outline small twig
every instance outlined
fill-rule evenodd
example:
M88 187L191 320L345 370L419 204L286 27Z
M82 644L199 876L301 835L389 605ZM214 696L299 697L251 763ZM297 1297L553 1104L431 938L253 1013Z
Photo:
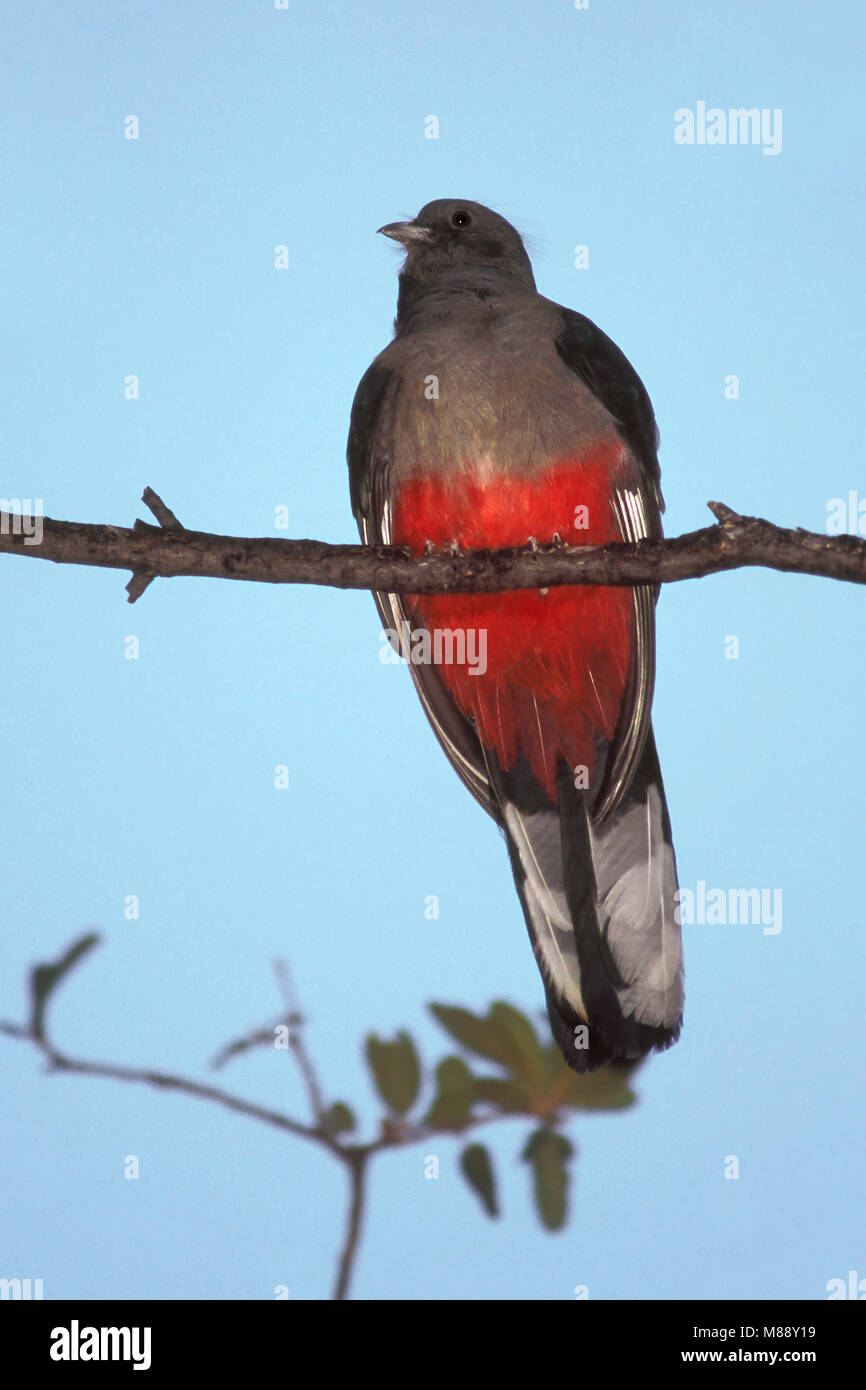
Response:
M717 501L709 501L707 504L708 508L716 518L720 524L730 526L735 526L738 521L743 519L734 511L725 504Z
M304 1125L283 1113L245 1100L227 1091L180 1076L144 1069L90 1061L64 1055L50 1040L44 1024L44 1009L35 1009L27 1026L0 1020L0 1033L33 1044L45 1059L49 1070L147 1085L211 1101L223 1107L319 1144L343 1164L348 1173L350 1190L348 1224L338 1265L334 1299L345 1300L359 1244L368 1160L374 1153L425 1137L424 1126L411 1128L383 1122L380 1136L369 1144L344 1144L330 1129L320 1083L299 1031L302 1024L286 964L278 961L274 967L284 998L290 1045L307 1088L315 1125ZM220 1050L212 1064L220 1065L234 1053L273 1038L273 1029L258 1029ZM71 953L83 954L82 943L77 943ZM68 969L71 952L61 958Z
M152 488L146 486L141 499L146 504L164 529L177 532L185 530L177 517ZM142 595L156 576L154 572L141 569L134 572L126 587L128 595L128 603L134 603ZM145 524L136 520L133 530L140 530Z
M153 489L148 486L144 489L141 500L146 504L164 529L179 531L184 529L178 518Z
M293 1051L307 1089L312 1113L318 1127L327 1131L326 1109L320 1084L311 1060L306 1050L300 1029L304 1021L300 1011L289 968L285 961L277 960L273 962L273 969L283 996L289 1030L289 1046Z
M7 1035L32 1042L42 1053L50 1069L69 1073L102 1077L122 1081L148 1085L165 1090L174 1090L219 1104L233 1111L330 1147L328 1137L315 1128L303 1124L282 1113L248 1101L232 1093L179 1076L143 1069L72 1058L61 1053L45 1039L37 1036L30 1030L8 1022L0 1022L0 1031Z
M297 1031L292 1045L306 1082L317 1123L313 1126L302 1124L283 1113L248 1101L227 1091L172 1074L69 1057L59 1051L43 1034L35 1033L31 1027L0 1020L0 1033L33 1044L44 1055L49 1070L147 1085L163 1090L171 1090L215 1103L231 1111L317 1143L343 1164L348 1173L350 1192L347 1228L339 1259L334 1294L334 1300L345 1300L358 1249L366 1194L367 1165L371 1157L385 1150L425 1141L436 1131L422 1123L413 1125L384 1120L377 1138L366 1144L344 1143L329 1131L325 1122L326 1111L312 1065ZM494 1112L471 1117L456 1133L464 1133L508 1116Z
M366 1196L366 1179L371 1157L385 1150L428 1141L432 1136L450 1132L456 1137L482 1125L513 1117L509 1109L470 1114L470 1107L459 1109L459 1121L452 1126L440 1120L409 1122L402 1113L395 1113L386 1091L377 1086L389 1109L381 1119L378 1136L368 1143L348 1142L344 1119L335 1124L337 1107L326 1105L320 1083L301 1036L302 1020L286 964L278 961L273 965L283 994L290 1044L306 1086L315 1123L306 1125L281 1112L246 1100L231 1092L184 1077L148 1069L99 1062L65 1055L52 1040L46 1017L54 992L72 969L100 941L96 933L90 931L73 942L56 960L35 965L29 973L31 1004L30 1017L26 1025L0 1020L0 1034L32 1044L41 1054L48 1070L150 1086L202 1099L320 1145L344 1166L349 1180L349 1201L346 1228L337 1266L334 1299L345 1300L359 1247ZM217 1055L217 1062L273 1039L273 1028L260 1028L225 1046ZM548 1123L554 1111L545 1103L530 1106L531 1113Z
M223 1045L210 1061L209 1065L215 1070L225 1067L228 1062L241 1055L255 1048L266 1046L273 1047L275 1030L281 1023L285 1024L287 1020L280 1020L275 1024L253 1030L239 1038Z

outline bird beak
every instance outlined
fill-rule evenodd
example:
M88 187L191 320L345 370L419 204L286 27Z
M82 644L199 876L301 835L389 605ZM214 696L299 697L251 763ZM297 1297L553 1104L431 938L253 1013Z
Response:
M396 222L379 227L378 232L400 243L408 249L414 244L424 243L430 241L432 234L429 228L423 226L414 221Z

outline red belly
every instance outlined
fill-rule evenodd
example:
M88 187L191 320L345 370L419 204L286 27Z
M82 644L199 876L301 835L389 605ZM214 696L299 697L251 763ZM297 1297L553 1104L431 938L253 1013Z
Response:
M457 630L486 631L486 671L473 675L471 664L440 664L438 672L463 715L473 721L483 746L495 752L502 768L511 768L522 748L538 781L555 801L555 780L560 759L592 776L596 735L610 741L617 727L631 658L634 615L632 589L589 585L495 594L404 596L412 626ZM400 484L393 500L393 540L422 554L426 542L470 549L525 545L531 535L542 545L558 534L568 544L596 544L623 539L610 504L613 479L630 480L630 464L620 441L599 443L576 459L564 459L528 479L468 469L445 478L422 475Z

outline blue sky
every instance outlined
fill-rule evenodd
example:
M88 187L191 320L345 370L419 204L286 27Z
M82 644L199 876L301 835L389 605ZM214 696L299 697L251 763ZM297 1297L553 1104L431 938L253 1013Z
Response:
M860 114L865 33L861 7L735 1L714 10L686 3L494 4L202 3L7 7L2 23L2 497L39 497L53 518L131 525L149 483L192 529L268 536L283 504L292 536L353 541L344 459L349 408L359 376L391 335L399 255L374 230L440 196L468 197L494 206L528 234L540 290L594 318L623 348L648 386L660 424L668 535L707 524L706 500L821 531L833 498L866 497L859 414L864 365ZM106 939L57 1000L57 1041L74 1053L200 1075L218 1045L279 1011L270 961L288 958L326 1090L375 1115L360 1049L365 1031L409 1028L431 1061L448 1049L424 1007L433 998L483 1010L496 997L538 1011L542 995L501 839L442 758L402 668L381 665L374 604L367 594L189 579L159 581L130 609L121 573L1 558L4 638L0 1015L21 1016L25 971L91 926ZM531 1213L519 1124L491 1129L507 1216L490 1224L461 1185L453 1142L442 1140L439 1182L424 1181L422 1148L391 1154L375 1165L356 1298L568 1299L579 1283L595 1298L824 1298L828 1279L866 1272L863 1195L864 731L864 596L851 586L754 569L666 587L660 601L655 721L683 886L781 890L783 926L686 926L687 1018L680 1044L642 1069L633 1111L579 1118L572 1220L562 1235L543 1235ZM312 1148L192 1101L98 1081L46 1076L28 1049L0 1038L4 1101L2 1276L43 1278L46 1297L211 1298L327 1297L343 1219L344 1175ZM675 143L675 113L699 106L782 111L782 147ZM283 1053L237 1061L225 1082L303 1117L303 1091ZM289 790L274 791L274 765L288 765ZM126 895L140 896L140 919L124 919ZM128 1153L140 1159L139 1181L122 1177ZM274 270L274 246L289 247L289 269ZM129 374L140 378L140 400L124 399ZM440 897L439 920L423 915L429 893ZM139 117L139 139L124 139L126 116Z

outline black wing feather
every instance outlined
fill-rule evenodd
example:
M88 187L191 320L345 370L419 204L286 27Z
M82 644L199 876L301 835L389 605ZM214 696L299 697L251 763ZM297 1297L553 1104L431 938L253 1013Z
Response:
M643 536L660 537L662 533L660 514L664 510L657 453L660 438L649 395L634 368L616 344L585 316L563 308L555 346L562 362L579 377L605 407L639 469L641 482L636 491L619 491L614 500L615 515L624 540L635 541ZM625 794L641 758L649 731L655 671L655 601L658 595L658 586L637 586L634 590L635 630L630 676L616 733L609 754L605 776L593 812L599 821L610 815Z
M564 307L561 311L561 328L556 338L556 349L563 363L580 377L611 415L621 436L645 474L660 512L664 510L660 486L660 470L658 461L659 433L650 398L639 376L625 355L612 340L587 317Z

